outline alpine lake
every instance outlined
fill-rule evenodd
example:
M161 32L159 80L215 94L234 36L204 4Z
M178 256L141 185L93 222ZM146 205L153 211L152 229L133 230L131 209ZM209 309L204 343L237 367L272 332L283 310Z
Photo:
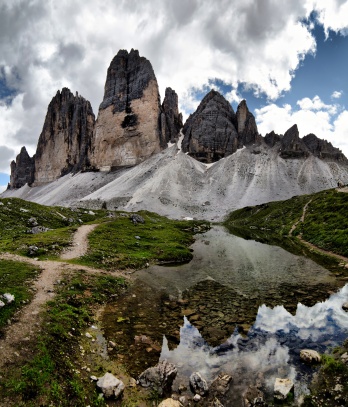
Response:
M172 390L177 393L179 386L186 386L189 395L189 376L194 372L198 372L210 383L221 373L231 375L233 380L224 405L237 407L242 405L242 395L249 386L258 386L264 392L266 399L272 400L275 378L291 378L294 383L294 404L309 392L308 385L318 367L308 366L300 360L300 349L312 349L322 353L328 352L348 338L348 313L342 309L342 304L348 300L348 285L344 274L313 260L304 253L292 253L278 246L266 244L236 236L222 226L213 226L209 231L196 235L196 242L192 245L193 259L187 264L167 266L153 266L133 273L134 282L124 295L107 305L100 318L103 334L99 338L101 344L106 347L109 340L118 345L104 356L116 360L124 365L131 376L135 378L146 369L164 359L175 364L178 371Z

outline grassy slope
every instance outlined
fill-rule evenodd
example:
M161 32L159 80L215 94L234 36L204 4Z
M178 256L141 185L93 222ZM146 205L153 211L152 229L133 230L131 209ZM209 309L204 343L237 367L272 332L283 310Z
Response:
M302 215L303 208L307 202L311 201L307 208L305 219L304 223L299 223L293 233L293 235L302 234L303 239L323 249L332 251L340 255L348 256L348 194L332 190L328 190L314 194L295 197L285 201L273 202L253 207L248 207L232 212L229 216L225 223L227 227L254 230L253 234L266 235L272 235L276 238L281 238L288 235L292 225L300 219Z
M39 273L33 266L19 262L0 260L0 295L7 293L14 295L15 299L10 304L6 304L4 307L0 308L0 338L2 329L7 323L7 322L22 305L32 298L32 292L30 289L30 281Z
M91 222L106 216L106 211L101 210L92 212L82 209L72 210L68 208L60 207L49 207L15 198L0 199L0 252L8 251L23 255L28 255L28 248L33 245L38 247L39 251L34 256L39 258L48 257L56 258L63 248L69 245L72 234L81 223ZM39 226L42 226L52 230L43 233L33 234L29 233L33 225L31 218L35 218Z
M139 213L145 221L143 224L139 223L134 225L128 217L128 215L122 214L118 214L115 220L101 225L92 232L89 236L89 250L87 254L77 261L78 263L108 269L121 269L130 268L135 269L143 267L148 263L182 262L191 260L192 256L189 245L193 243L193 234L201 229L204 222L171 220L153 213L143 211Z
M63 406L105 406L104 400L98 400L98 395L95 389L95 384L89 380L90 373L81 369L81 352L79 342L86 329L94 322L92 315L94 307L121 293L125 287L124 279L107 276L90 276L82 272L65 276L62 281L55 299L49 302L44 317L45 332L32 343L28 344L30 348L29 356L22 366L13 366L0 386L0 399L8 398L11 404L19 406L58 405Z

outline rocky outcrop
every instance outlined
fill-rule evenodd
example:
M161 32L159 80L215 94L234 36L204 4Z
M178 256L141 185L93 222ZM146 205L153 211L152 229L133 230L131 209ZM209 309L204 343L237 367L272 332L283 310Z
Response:
M324 159L331 159L337 161L347 161L347 159L344 155L340 149L333 147L331 143L325 140L319 138L311 133L301 139L311 153L317 157Z
M214 162L235 152L238 146L238 134L234 125L236 121L235 114L230 104L221 94L212 89L204 98L194 114L190 115L183 128L184 138L182 144L183 151L200 161L208 163Z
M35 185L52 181L70 172L76 172L84 168L89 166L88 151L90 149L95 119L90 102L77 94L74 96L68 88L64 88L58 92L49 105L43 128L38 143L36 153L34 158L35 164L35 170L34 177Z
M25 147L22 147L20 154L17 155L16 160L11 162L10 188L20 188L26 184L31 185L34 180L34 170L35 168L34 163L34 159L30 157Z
M108 170L119 167L136 165L153 154L158 152L166 146L166 140L162 138L161 119L161 107L157 81L151 63L145 58L139 56L139 52L132 49L129 54L126 50L120 50L111 63L108 69L103 100L99 108L99 112L93 139L93 145L91 159L92 166L101 170Z
M267 145L272 148L273 146L281 140L281 136L277 134L273 131L271 131L271 132L265 135L264 140Z
M305 158L309 156L309 151L302 139L300 139L298 129L296 124L286 131L286 132L281 140L281 145L280 156L285 159L290 158Z
M240 147L248 145L260 141L261 137L259 135L255 119L251 112L250 112L248 108L245 100L242 100L238 106L236 115L237 123L238 136L239 142Z
M183 126L182 115L179 111L178 106L178 96L175 91L170 88L166 88L164 100L162 104L161 125L163 135L162 138L167 142L177 142L180 130Z

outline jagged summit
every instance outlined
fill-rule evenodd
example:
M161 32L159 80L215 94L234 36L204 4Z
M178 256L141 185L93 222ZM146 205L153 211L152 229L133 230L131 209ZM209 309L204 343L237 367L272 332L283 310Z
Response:
M105 89L104 98L100 106L92 143L91 165L96 169L108 170L120 167L136 165L165 148L169 140L174 140L179 131L178 126L180 121L179 117L177 99L175 92L165 98L164 106L161 106L157 81L151 63L145 58L139 56L139 52L132 49L129 54L126 50L119 51L108 68Z
M203 99L194 113L190 115L185 124L183 130L185 136L182 143L182 148L184 152L188 152L190 156L207 163L212 163L235 152L238 147L238 134L235 127L236 116L230 103L217 91L211 90Z
M144 202L144 209L155 208L158 198L165 209L172 202L193 214L202 203L213 201L218 205L222 204L222 195L217 198L213 194L226 194L225 208L244 206L254 203L254 189L263 203L278 197L280 189L287 178L287 190L282 192L282 196L289 197L291 193L307 193L337 184L337 180L347 180L348 161L339 149L311 134L301 138L296 124L281 135L272 132L263 137L259 134L254 116L249 110L245 100L241 101L235 113L230 103L218 92L213 89L204 97L197 109L187 120L183 128L184 137L181 149L191 157L174 150L164 151L170 143L177 141L183 124L178 107L178 97L174 90L168 87L161 105L156 77L150 62L133 49L129 51L120 50L111 62L107 72L104 93L96 122L90 103L78 94L73 95L68 88L64 88L55 95L50 103L34 157L30 157L24 147L11 166L11 176L9 188L15 190L27 184L43 192L45 185L70 173L85 172L74 178L74 182L86 182L91 185L74 185L69 194L69 205L71 201L70 195L87 197L93 191L104 190L97 195L97 207L104 197L112 208L130 199L130 194L134 194L135 206L139 202ZM222 158L227 158L212 169L200 163L215 163ZM32 188L26 187L29 198L35 195ZM106 191L115 179L112 195ZM187 201L187 192L191 198L191 204L182 203ZM201 189L203 194L195 199ZM121 173L130 174L118 178ZM161 169L156 170L161 161ZM156 171L156 181L152 176ZM123 168L120 172L112 170ZM305 167L308 174L303 173Z
M183 131L185 136L183 142L183 151L187 152L193 157L200 161L211 163L228 156L236 152L238 148L260 141L261 137L259 135L254 117L248 108L245 100L241 101L235 113L230 103L217 91L211 90L203 99L196 111L190 116L185 124Z

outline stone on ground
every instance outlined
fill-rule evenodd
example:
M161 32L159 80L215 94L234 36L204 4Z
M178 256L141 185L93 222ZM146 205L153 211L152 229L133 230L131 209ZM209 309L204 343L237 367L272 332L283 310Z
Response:
M97 383L98 388L100 388L106 398L109 398L113 396L117 398L122 394L125 387L124 383L120 380L110 373L107 372L104 376L100 377Z
M279 378L276 378L274 388L274 398L278 399L279 400L286 400L289 394L293 391L294 385L293 381L292 380L287 378L283 379Z

